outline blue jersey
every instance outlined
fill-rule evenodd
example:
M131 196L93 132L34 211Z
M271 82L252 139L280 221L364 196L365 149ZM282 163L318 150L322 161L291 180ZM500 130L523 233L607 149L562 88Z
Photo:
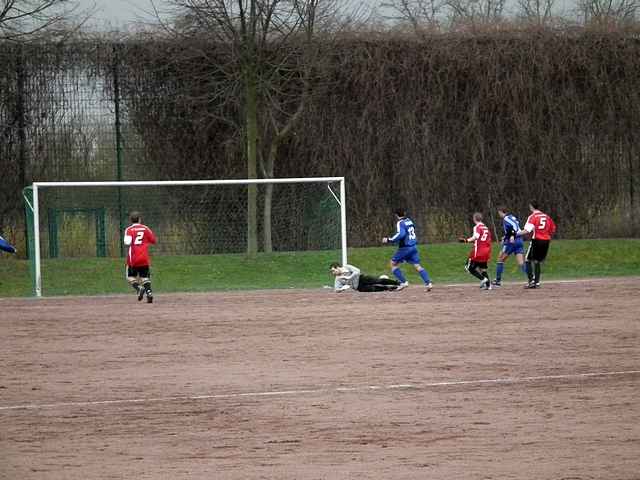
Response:
M515 233L521 230L518 218L512 214L507 214L503 219L503 229L504 233L503 244L510 243L511 238L515 237L515 243L522 244L522 237L517 237Z
M389 237L389 242L394 243L398 243L398 248L413 247L417 244L417 238L413 221L409 218L406 217L399 220L396 227L397 231L393 236Z

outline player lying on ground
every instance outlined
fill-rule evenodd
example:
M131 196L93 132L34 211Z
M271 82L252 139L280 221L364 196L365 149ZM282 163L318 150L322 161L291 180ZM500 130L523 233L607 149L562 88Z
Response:
M395 277L400 281L402 286L405 287L409 285L399 265L404 262L413 265L423 281L427 291L432 290L432 284L427 270L421 266L419 254L417 248L417 235L414 223L411 219L407 217L404 209L396 209L394 212L397 218L396 233L392 236L383 238L381 243L398 243L398 249L391 259L390 264L391 270Z
M400 290L404 288L399 281L391 279L385 276L376 277L363 274L360 269L352 265L347 264L343 266L336 262L330 264L330 273L335 277L334 288L335 292L342 292L348 290L353 290L361 292L374 292Z
M532 201L529 206L531 214L528 218L524 228L516 233L517 236L530 235L531 239L526 258L528 279L528 283L524 288L533 289L540 287L541 275L541 264L546 258L548 252L551 239L557 229L553 219L538 209L538 202Z
M152 230L141 222L141 215L137 212L131 212L130 217L131 225L125 230L124 237L124 241L125 245L129 246L126 264L127 268L127 281L136 291L138 295L138 301L141 301L146 293L147 299L147 303L153 303L153 295L151 287L150 257L148 251L149 245L156 244L156 237Z
M487 271L488 265L491 255L491 245L492 239L490 231L483 222L483 217L481 213L477 212L473 214L474 225L472 236L468 238L463 237L459 237L459 241L465 243L473 243L474 245L469 254L465 269L472 275L481 280L480 287L486 290L491 290L491 282Z
M496 278L492 285L500 286L504 269L504 264L510 255L514 255L520 268L525 275L527 274L524 258L524 243L522 237L518 237L516 234L520 229L520 224L518 218L508 211L507 207L502 206L497 209L498 213L502 220L503 224L503 234L502 247L496 265Z
M1 236L0 237L0 250L10 253L16 253L16 249Z

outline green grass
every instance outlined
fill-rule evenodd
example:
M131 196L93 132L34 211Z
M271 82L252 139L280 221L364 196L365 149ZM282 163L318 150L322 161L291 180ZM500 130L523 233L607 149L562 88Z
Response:
M308 252L304 253L289 253L263 254L252 262L241 255L181 256L154 257L153 281L155 291L201 291L278 288L317 288L333 283L327 272L330 261L338 260L338 252ZM612 240L575 240L553 241L547 261L543 267L544 279L550 279L639 275L637 268L640 263L640 239L616 239ZM122 259L101 258L75 259L49 259L43 262L43 288L45 295L88 295L128 292ZM476 281L462 269L470 246L459 244L436 244L420 247L423 263L435 283L467 282ZM0 256L0 297L30 296L32 291L28 262L5 255ZM389 273L388 260L395 250L391 247L353 249L349 250L349 262L358 266L366 273L375 274ZM524 279L521 273L517 273L515 259L508 259L504 280ZM419 277L409 265L404 268L410 283L420 282ZM495 263L491 263L491 272L495 272ZM497 245L493 257L497 257L498 249Z

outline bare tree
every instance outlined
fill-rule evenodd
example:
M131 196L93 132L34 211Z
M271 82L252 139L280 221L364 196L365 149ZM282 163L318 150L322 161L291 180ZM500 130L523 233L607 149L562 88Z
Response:
M584 14L585 23L595 22L598 23L613 23L633 21L636 17L640 7L640 0L580 0L579 7Z
M554 6L555 6L556 0L517 0L516 6L518 13L518 15L526 21L539 26L547 25L552 18Z
M446 0L392 0L394 1L382 3L381 7L389 12L385 17L392 20L410 24L416 34L426 30L431 31L439 28L441 18L447 5Z
M9 40L17 40L64 23L77 8L77 4L70 0L0 0L0 39Z
M318 72L314 65L318 58L320 43L314 39L317 35L330 33L335 30L337 11L335 0L173 0L173 4L182 15L170 30L177 35L204 35L225 51L226 62L222 63L220 55L213 57L201 52L204 57L211 59L210 68L219 74L207 95L218 98L229 98L229 92L235 92L241 100L243 115L241 126L244 134L248 178L273 177L274 166L281 144L292 132L293 128L305 109ZM251 184L248 188L247 254L254 257L258 251L257 220L257 186ZM272 250L270 221L271 189L267 187L265 197L264 226L266 251Z
M493 24L500 21L503 17L505 8L506 0L447 0L447 5L450 10L451 21L453 25L472 25L470 26Z

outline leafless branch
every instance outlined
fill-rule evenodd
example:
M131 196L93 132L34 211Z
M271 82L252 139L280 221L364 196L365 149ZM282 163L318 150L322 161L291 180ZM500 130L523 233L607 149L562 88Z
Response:
M388 3L384 3L380 6L390 12L385 17L392 20L410 24L416 33L425 30L432 30L439 27L442 18L447 5L445 0L395 0Z
M45 31L54 31L59 28L66 32L74 29L86 20L90 10L80 12L78 4L71 0L0 0L0 39L7 40L21 40Z
M584 14L586 22L620 22L631 21L635 19L640 9L640 0L581 0L579 5Z
M540 26L545 25L552 19L553 10L556 2L556 0L517 0L517 4L516 6L518 15L527 21Z
M500 21L503 17L505 9L506 0L445 0L450 12L450 18L453 25L459 24L466 25L482 25L493 24Z

